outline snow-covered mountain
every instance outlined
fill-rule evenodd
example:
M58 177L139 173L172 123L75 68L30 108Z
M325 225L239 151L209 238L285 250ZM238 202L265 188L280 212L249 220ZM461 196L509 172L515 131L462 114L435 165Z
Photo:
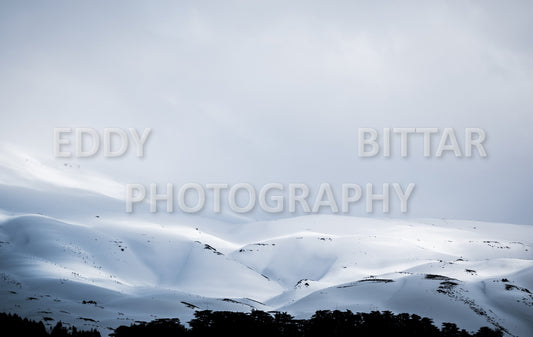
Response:
M226 217L216 218L175 214L166 216L130 215L115 211L124 209L116 191L120 185L72 167L51 168L29 158L12 158L4 152L0 167L0 310L55 324L58 320L84 328L97 327L104 335L120 325L166 317L179 317L184 323L191 319L196 309L248 311L252 309L286 311L297 317L308 317L318 309L349 309L353 311L387 310L412 313L433 318L436 323L453 322L468 330L476 330L481 326L500 327L513 336L529 336L533 331L533 226L446 220L384 220L325 215L308 216L261 222L236 222ZM14 165L21 160L28 163Z

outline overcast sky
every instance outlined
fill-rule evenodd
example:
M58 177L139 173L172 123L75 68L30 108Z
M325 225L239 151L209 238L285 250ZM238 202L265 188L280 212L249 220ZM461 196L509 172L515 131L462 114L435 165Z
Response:
M143 161L135 157L133 152L120 159L95 158L70 161L105 174L124 183L249 182L258 186L270 182L301 182L313 186L325 181L334 185L394 182L418 184L407 216L459 218L532 224L533 114L533 3L529 1L367 1L299 1L236 1L146 2L3 1L0 5L0 142L16 146L52 164L70 160L53 158L53 127L90 127L102 130L106 127L153 129ZM464 127L480 127L487 131L487 158L422 158L420 147L413 143L411 157L360 159L357 154L357 129L361 127L455 127L462 145ZM353 214L366 216L363 203ZM395 209L391 216L403 216Z

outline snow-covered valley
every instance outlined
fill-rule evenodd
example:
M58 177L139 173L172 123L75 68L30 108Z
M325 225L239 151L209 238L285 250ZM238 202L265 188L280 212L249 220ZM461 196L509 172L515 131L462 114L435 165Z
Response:
M314 215L259 222L176 214L164 217L128 215L113 211L111 205L119 202L108 195L82 187L60 186L57 181L37 181L33 190L4 163L2 170L0 233L0 311L15 313L53 325L58 321L84 328L96 327L105 335L120 325L166 317L178 317L184 323L192 318L195 310L285 311L299 318L307 318L319 309L362 311L381 310L412 313L433 318L436 324L452 322L472 332L482 326L501 328L509 335L529 336L533 330L533 227L525 225L427 219L419 220L376 219L329 215ZM36 178L42 172L36 163ZM71 179L83 179L83 173Z

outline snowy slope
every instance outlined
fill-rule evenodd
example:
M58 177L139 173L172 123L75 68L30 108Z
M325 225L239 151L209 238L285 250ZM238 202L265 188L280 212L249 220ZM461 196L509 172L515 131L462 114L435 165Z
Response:
M110 192L115 184L108 179L102 192L93 182L88 190L84 183L65 183L59 178L38 180L42 176L60 177L65 173L73 181L85 179L90 173L68 168L51 168L33 161L31 179L19 173L16 158L0 159L0 210L0 311L13 312L38 320L44 319L51 325L60 320L81 327L96 327L106 334L119 325L165 317L179 317L184 323L191 319L195 310L275 310L286 311L298 317L307 317L319 309L349 309L353 311L385 310L414 313L433 318L437 324L447 321L454 322L469 330L476 330L481 326L502 327L509 335L530 336L533 330L533 226L444 220L426 220L410 221L369 219L327 215L298 217L273 221L237 223L229 217L213 218L175 214L169 216L129 215L122 213L123 205L116 194Z

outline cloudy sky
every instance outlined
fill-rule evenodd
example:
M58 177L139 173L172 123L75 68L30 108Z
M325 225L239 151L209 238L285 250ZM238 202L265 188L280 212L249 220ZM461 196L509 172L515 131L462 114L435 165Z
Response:
M249 182L259 186L269 182L319 184L396 182L417 184L408 215L400 215L397 207L390 215L402 217L439 217L523 223L532 223L531 193L533 186L532 133L533 81L533 3L526 1L409 1L405 2L357 1L306 1L289 3L285 1L206 1L26 2L4 1L0 6L0 143L10 144L49 163L62 164L65 160L107 175L124 183ZM420 144L413 144L410 158L359 158L357 154L357 129L363 127L454 127L462 145L466 126L486 129L487 159L448 157L423 159ZM100 130L107 127L154 129L141 161L131 152L123 158L58 159L53 156L53 131L54 127L90 127ZM354 214L367 216L363 204L355 208Z

